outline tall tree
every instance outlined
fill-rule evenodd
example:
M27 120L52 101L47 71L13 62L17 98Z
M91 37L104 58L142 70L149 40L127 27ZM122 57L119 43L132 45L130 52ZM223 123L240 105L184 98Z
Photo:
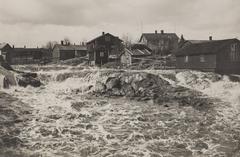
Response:
M42 47L52 50L53 50L54 46L59 43L55 42L57 41L48 41L45 46Z

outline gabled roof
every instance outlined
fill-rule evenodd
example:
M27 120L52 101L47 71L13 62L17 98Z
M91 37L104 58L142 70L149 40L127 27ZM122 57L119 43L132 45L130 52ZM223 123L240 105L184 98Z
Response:
M194 55L205 54L213 54L220 53L225 50L224 49L225 47L230 45L231 44L240 41L237 39L227 39L223 40L218 40L205 42L193 44L191 44L176 51L176 56Z
M133 44L131 47L132 51L134 49L144 50L146 49L150 51L152 50L146 45L142 43L135 43L137 44Z
M140 39L140 42L144 36L145 37L147 41L153 42L158 41L165 38L172 38L179 39L177 35L175 34L177 33L143 33Z
M6 47L7 46L9 46L11 49L11 46L7 43L0 43L0 50Z
M108 36L108 35L113 37L120 41L121 42L123 42L120 38L113 35L109 33L104 33L106 34L102 34L102 35L97 37L93 39L86 43L88 44L94 42L96 40L97 40L102 37L107 36Z
M210 40L187 40L181 39L181 41L180 41L178 46L180 47L178 48L183 48L190 45L191 44L198 44L208 42L210 42ZM211 41L213 41L212 39Z
M148 56L152 54L149 50L145 49L139 50L141 49L128 50L130 49L125 48L124 51L125 52L129 53L131 56Z
M65 45L57 44L53 47L56 48L58 48L60 50L73 50L82 51L86 51L87 49L87 47L82 45Z

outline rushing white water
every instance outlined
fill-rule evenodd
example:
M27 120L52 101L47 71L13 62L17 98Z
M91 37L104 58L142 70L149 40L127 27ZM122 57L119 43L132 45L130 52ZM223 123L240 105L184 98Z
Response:
M96 81L106 79L109 73L114 73L114 70L86 69L82 69L79 67L60 67L59 70L54 70L54 67L44 67L45 70L39 69L36 71L45 85L39 88L27 87L28 88L14 87L6 91L33 107L33 116L28 125L22 129L20 137L26 144L26 148L23 148L24 152L31 154L53 157L64 156L83 157L92 156L96 157L101 156L126 156L145 157L172 156L197 157L218 155L221 150L222 143L227 143L223 140L228 140L229 147L235 144L231 136L232 132L221 132L215 129L219 124L215 124L211 125L211 119L215 118L211 112L207 114L200 112L189 106L180 108L173 106L166 108L156 105L151 102L138 102L123 98L118 98L114 99L103 97L89 97L88 93L93 89ZM168 81L171 85L176 86L178 84L201 91L210 96L237 103L239 83L232 82L225 78L223 79L219 76L206 73L194 72L183 72L156 70L149 70L147 71L127 71L130 72L146 72L158 75ZM202 148L195 148L198 141L204 141ZM177 80L173 80L165 76L176 76ZM219 143L214 143L211 137L219 140ZM199 130L204 133L199 137ZM207 126L202 127L203 124Z
M231 82L228 76L221 76L216 74L193 71L184 71L186 72L181 72L176 75L180 85L182 85L200 91L209 96L218 98L228 102L231 102L232 105L236 107L240 105L240 82Z

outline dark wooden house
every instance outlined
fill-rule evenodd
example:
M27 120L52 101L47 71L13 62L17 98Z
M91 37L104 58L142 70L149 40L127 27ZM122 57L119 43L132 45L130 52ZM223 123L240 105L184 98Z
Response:
M159 34L156 30L155 33L143 33L141 37L139 42L144 44L148 46L152 51L155 55L162 55L162 56L171 54L172 52L178 48L178 43L179 39L176 33L165 33L162 29L160 33Z
M198 43L189 45L180 49L176 52L176 67L180 69L191 69L195 70L208 71L220 73L240 73L240 41L237 39L228 39L224 40L214 40L216 41L211 40L207 42Z
M212 41L213 41L212 38L212 36L209 37L209 40L185 40L185 38L183 36L182 34L178 45L178 49L179 49L183 48L192 44L198 44L207 42Z
M42 48L13 48L7 52L6 56L6 60L9 64L14 65L32 64L42 64L50 62L52 57L51 58L51 54L50 50Z
M89 60L91 65L102 65L111 61L112 58L119 58L120 55L123 49L123 45L122 43L123 41L117 37L109 33L106 33L106 35L103 31L102 35L92 40L87 43L87 48L89 56Z
M133 64L134 63L139 62L147 57L152 55L151 49L146 46L147 45L141 44L136 44L132 45L130 49L125 48L121 55L120 56L120 61L122 65L129 66Z
M64 44L62 40L61 44L59 44L55 45L52 52L53 60L53 61L57 62L61 60L66 60L78 57L86 57L87 55L87 47L84 45L78 45Z
M13 48L7 43L0 43L0 56L2 56L2 58L6 60L7 53Z

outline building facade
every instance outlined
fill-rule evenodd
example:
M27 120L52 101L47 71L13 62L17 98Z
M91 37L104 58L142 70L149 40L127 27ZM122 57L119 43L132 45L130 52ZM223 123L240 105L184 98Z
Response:
M123 49L123 45L122 43L123 41L117 37L109 33L106 33L106 35L103 31L102 35L92 40L87 43L87 48L89 56L89 60L91 65L102 65L107 63L110 62L111 56L114 56L114 58L119 58L120 55Z
M176 33L165 33L162 29L160 33L159 34L156 30L155 33L143 33L139 41L139 42L144 44L146 45L152 50L153 54L157 55L161 55L162 56L171 54L174 50L178 49L178 43L179 39Z
M87 47L84 45L75 45L67 44L63 44L63 42L60 43L62 44L59 44L55 45L52 52L53 60L55 62L61 61L62 60L66 60L78 57L86 57L87 55Z
M7 53L13 48L7 43L0 43L0 57L1 55L3 59L6 60Z
M178 50L176 53L176 67L179 69L190 69L204 71L208 71L226 74L230 73L234 73L239 74L240 72L240 41L237 39L228 39L224 40L218 40L201 43L194 44L190 44L190 45Z
M13 48L7 52L6 56L6 60L9 64L14 65L32 64L44 64L50 62L51 62L51 54L50 50L42 48Z

